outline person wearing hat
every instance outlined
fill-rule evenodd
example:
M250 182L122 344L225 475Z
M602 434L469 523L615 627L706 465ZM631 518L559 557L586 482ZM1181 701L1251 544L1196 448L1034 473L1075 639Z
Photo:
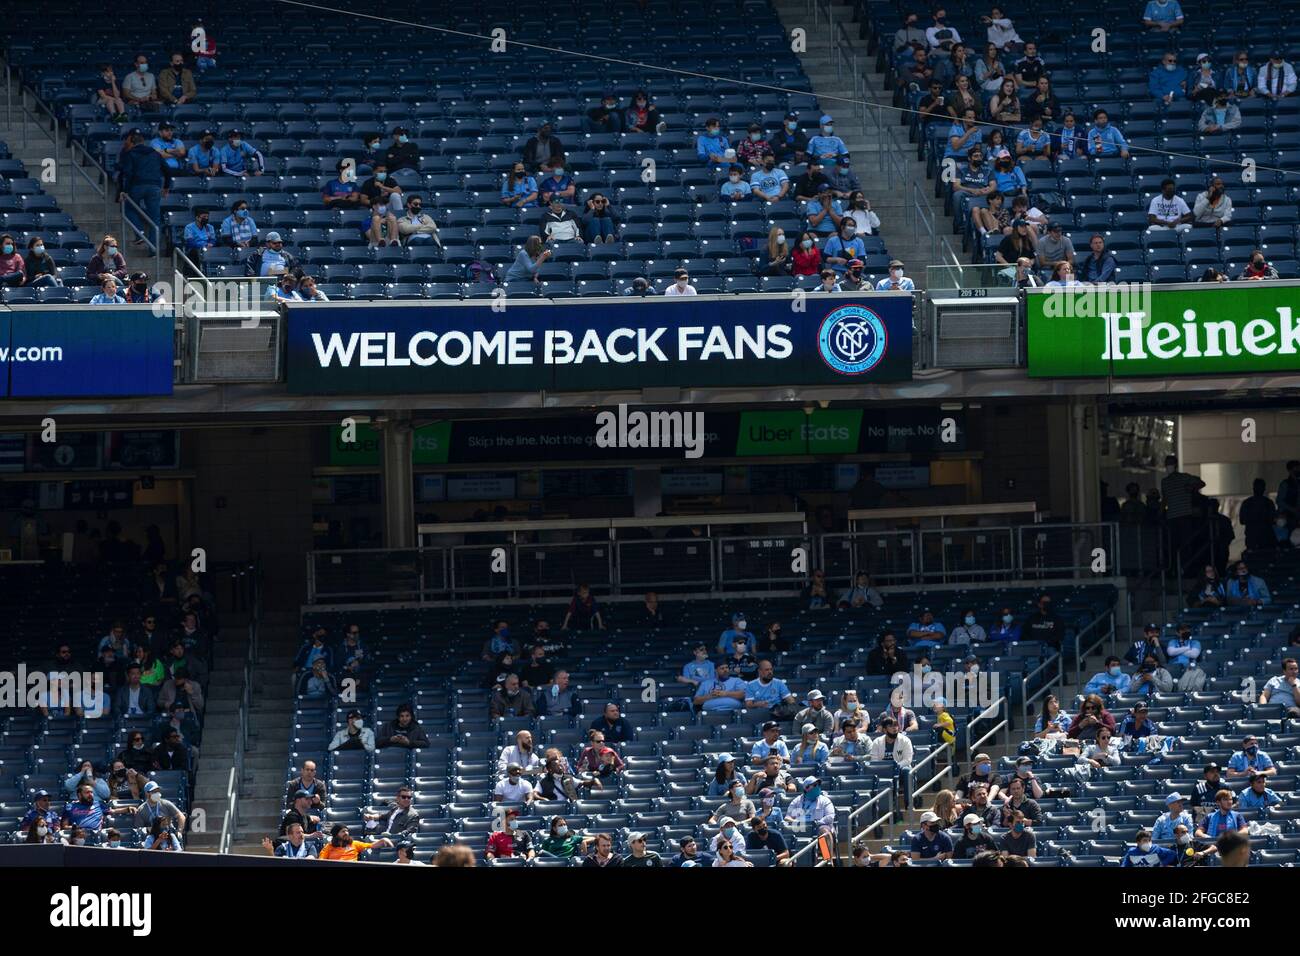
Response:
M301 273L296 260L289 252L285 251L283 239L277 231L270 231L265 235L263 248L249 256L245 264L245 274L251 276L289 278L296 280Z
M1161 646L1160 640L1161 626L1154 622L1149 622L1144 625L1141 636L1135 636L1133 643L1124 656L1124 661L1134 665L1140 665L1149 652L1162 662L1166 660L1166 652Z
M164 120L158 125L157 134L149 143L150 147L156 151L162 159L164 165L172 174L183 173L185 169L185 158L188 152L183 142L176 136L174 123Z
M787 829L813 839L820 833L826 833L834 837L835 811L833 803L822 791L821 781L818 776L808 775L801 781L799 787L800 793L785 809Z
M807 135L800 129L797 112L789 112L784 116L781 129L770 139L775 158L778 163L784 165L799 164L805 161L809 141Z
M1063 225L1057 221L1048 222L1047 234L1038 242L1038 267L1049 274L1054 273L1060 263L1064 262L1074 267L1076 253L1070 238L1064 235Z
M1174 678L1153 650L1148 650L1139 665L1130 687L1130 693L1170 693L1174 687Z
M951 839L944 831L939 816L932 811L926 811L921 816L919 829L911 841L910 854L912 860L938 859L943 860L949 859L953 856L954 848Z
M1297 75L1292 65L1285 60L1281 50L1273 50L1270 55L1269 59L1258 71L1256 89L1259 94L1268 100L1278 100L1295 95L1297 88Z
M353 709L348 713L346 725L338 730L328 746L328 750L332 751L342 749L362 749L371 754L375 751L375 740L373 730L366 726L360 710Z
M730 627L721 633L716 648L717 653L726 655L732 652L734 642L739 638L743 638L749 648L754 645L754 635L748 630L746 617L743 612L736 612L732 614Z
M680 683L689 684L692 688L696 688L704 681L713 679L715 675L715 666L709 659L709 653L708 646L703 642L698 642L694 648L692 660L683 665L682 672L674 679Z
M563 143L553 135L553 125L549 122L543 122L539 126L535 135L526 141L521 154L522 161L531 172L549 172L555 161L564 155L565 151Z
M216 144L216 137L213 129L205 129L198 134L196 145L188 152L187 157L189 174L197 176L216 176L221 174L222 155L223 147Z
M396 126L392 131L392 142L384 154L383 161L390 174L394 174L402 170L408 169L418 171L420 163L420 156L418 147L410 138L408 129L403 126Z
M149 827L158 819L163 819L178 832L183 832L185 827L185 816L175 804L163 796L162 787L155 781L151 780L143 786L144 802L136 809L134 817L134 826L142 828Z
M148 274L142 271L135 271L129 277L129 281L123 292L125 303L147 303L153 301L153 296L148 283Z
M1246 734L1242 740L1242 748L1233 754L1228 763L1227 776L1230 781L1236 778L1249 777L1253 774L1259 774L1269 777L1277 775L1278 771L1270 756L1259 748L1258 739L1254 734Z
M315 841L323 839L324 835L320 825L322 819L312 806L312 791L300 788L292 794L291 806L282 819L279 829L279 837L284 838L288 834L290 827L296 824L301 827L308 840Z
M1183 807L1187 797L1176 791L1167 795L1165 799L1167 811L1159 817L1152 828L1152 839L1158 843L1175 843L1177 828L1182 827L1189 833L1194 827L1193 815Z
M904 264L901 260L895 259L889 263L889 275L876 283L876 291L893 291L914 292L915 288L913 280L904 274Z
M826 705L824 694L820 690L814 689L806 696L807 706L796 714L794 720L795 725L800 726L807 724L812 725L816 732L824 737L830 735L835 728L835 723L833 713Z
M792 181L791 192L797 201L806 202L815 199L824 189L831 188L832 184L829 178L825 173L822 161L815 157L809 157L804 172Z
M819 236L831 235L838 231L841 218L844 213L843 202L834 196L830 182L825 182L819 185L816 197L807 201L804 209L808 230Z
M790 760L790 754L786 742L781 738L780 725L776 720L767 720L761 726L761 737L753 746L750 756L750 763L755 766L763 766L767 762L769 755L774 755L780 758L783 764L788 764ZM776 680L771 678L771 664L767 661L763 661L768 667L769 680L776 684ZM780 684L784 688L784 681ZM764 702L761 706L767 706Z
M1135 845L1127 848L1120 865L1124 867L1167 867L1177 865L1178 857L1174 851L1166 847L1154 843L1151 831L1144 828L1137 832Z
M746 178L744 167L739 164L733 164L729 167L727 181L723 182L720 188L720 195L722 200L728 202L741 202L749 200L753 194L753 189Z
M240 129L232 128L226 132L226 143L222 150L221 162L222 166L221 170L222 174L245 178L249 176L261 176L265 168L265 160L261 152L244 140Z
M51 795L46 789L39 789L34 792L31 806L20 821L20 829L27 829L39 821L44 821L50 830L58 829L60 817L59 812L51 808Z
M846 144L840 137L834 134L833 117L827 113L820 117L820 127L818 133L809 139L808 154L821 160L825 163L837 162L842 158L847 158L849 154Z
M840 278L838 284L840 291L870 291L872 284L869 278L863 274L864 264L862 259L854 257L847 264L847 270Z
M1221 97L1226 101L1227 97L1226 93L1220 93L1218 86L1218 79L1215 74L1211 57L1208 53L1199 53L1196 59L1197 68L1188 76L1188 98L1193 101L1208 105Z
M952 859L973 859L979 852L997 851L996 841L986 832L984 819L978 813L967 813L962 819L963 832L952 848Z
M721 133L720 122L717 117L708 117L705 122L703 132L697 135L696 142L697 158L703 163L718 165L730 163L735 154L727 136Z
M749 124L746 139L737 145L736 150L737 161L754 167L761 166L769 156L775 160L775 153L771 145L766 139L763 126L756 122Z
M592 109L588 110L584 122L584 132L595 134L621 134L625 131L623 111L619 108L617 96L613 90L606 90L603 94L599 105Z
M648 867L657 868L666 866L659 854L647 849L647 834L637 831L629 834L627 838L628 854L623 856L621 866L626 867Z
M1267 787L1269 776L1260 772L1251 772L1249 776L1249 784L1247 788L1239 793L1238 807L1241 811L1264 809L1279 805L1283 799L1276 793Z
M390 847L394 845L391 839L382 837L373 842L369 842L352 839L349 826L338 822L332 827L329 840L321 849L318 859L355 862L362 852L378 847Z
M822 739L816 725L810 722L800 722L799 717L808 712L806 709L797 716L795 722L801 729L801 740L791 753L791 764L796 766L813 765L821 766L828 762L830 755L829 747ZM820 713L830 716L830 710L823 708ZM787 789L794 789L792 780ZM820 690L813 693L820 694Z
M493 831L488 838L484 856L489 862L501 858L519 857L530 861L535 855L530 834L525 830L517 829L516 824L521 812L517 807L506 809L501 819L501 828Z

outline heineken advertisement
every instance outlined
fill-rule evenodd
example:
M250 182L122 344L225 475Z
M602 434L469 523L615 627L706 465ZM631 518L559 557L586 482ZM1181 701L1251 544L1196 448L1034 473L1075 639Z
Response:
M1027 297L1028 376L1032 377L1155 377L1300 371L1300 285L1240 282L1194 289L1165 289L1149 286L1031 292Z
M935 408L901 408L881 409L786 409L745 412L691 409L703 415L702 457L712 458L901 453L928 454L966 449L965 413ZM516 463L520 461L597 461L675 458L682 453L658 447L601 447L597 414L511 420L441 421L418 427L413 434L413 465ZM351 442L343 442L343 428L333 425L330 434L329 465L345 467L378 467L381 456L381 438L369 425L357 425ZM679 406L667 411L683 412Z

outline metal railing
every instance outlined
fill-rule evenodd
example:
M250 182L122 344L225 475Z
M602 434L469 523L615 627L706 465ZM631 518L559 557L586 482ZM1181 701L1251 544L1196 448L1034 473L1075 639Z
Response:
M248 750L251 719L253 678L258 658L260 620L262 611L260 581L261 569L260 558L247 566L245 584L249 610L248 641L242 674L242 687L238 711L234 753L226 790L226 803L217 850L218 854L228 855L238 826L239 793L242 783L244 757Z
M964 749L961 756L966 760L984 744L1002 731L1010 728L1010 707L1007 699L1004 695L967 723L964 729ZM997 723L975 740L971 739L976 725L985 720L995 720L1002 717Z
M903 776L905 789L906 809L915 809L915 799L946 777L954 775L956 748L951 744L945 743L936 747L923 759L906 770ZM939 772L918 787L914 782L920 777L922 769L931 764L937 764L939 757L946 754L950 758Z
M861 806L850 812L847 820L849 837L847 841L846 853L851 854L852 845L878 828L892 823L895 813L895 789L891 787L882 790ZM887 802L885 813L878 815L870 822L855 831L855 820L865 815L882 800Z
M153 219L124 191L119 193L118 199L121 205L121 234L131 236L144 243L154 261L152 275L156 281L163 273L163 257L162 253L163 233L161 224ZM139 227L128 218L128 211L133 211L145 228ZM151 241L145 230L153 229L153 240Z
M1077 687L1080 682L1084 658L1090 654L1103 643L1109 640L1113 650L1116 633L1114 608L1112 608L1105 616L1094 621L1075 635L1073 643L1074 655L1074 660L1073 664L1074 676L1073 684ZM1084 635L1095 629L1099 629L1102 624L1106 624L1106 630L1091 643L1085 646L1083 642ZM1065 667L1061 667L1062 675Z

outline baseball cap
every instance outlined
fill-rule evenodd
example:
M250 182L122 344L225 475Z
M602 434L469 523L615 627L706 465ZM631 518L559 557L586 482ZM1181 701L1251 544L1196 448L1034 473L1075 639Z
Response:
M522 766L515 762L511 762L507 768L508 773L511 771L517 771L522 772Z
M1016 765L1017 767L1034 764L1032 758L1026 756L1022 756L1016 759Z
M800 784L801 788L806 789L817 785L820 781L818 777L810 775L801 780Z
M638 831L629 834L628 839L628 843L642 841L646 840L646 834Z
M404 126L399 126L394 127L392 131L392 135L405 134L410 131Z
M275 231L271 231L266 234L265 238L265 242L269 243L283 241L279 233Z
M816 731L815 725L808 723L803 724L801 729L801 733L805 734L812 733Z
M175 125L171 121L165 120L158 124L158 131L169 130L175 130Z
M1166 804L1171 805L1176 802L1182 801L1186 799L1183 795L1176 791L1166 796Z
M1207 762L1203 767L1203 772L1213 770L1221 770L1220 766L1215 762Z
M864 265L863 260L856 258L849 260L848 265L849 268L862 268Z
M894 259L889 262L889 268L904 268L904 263L900 260Z
M233 128L226 131L227 138L229 138L242 135L242 131L238 128Z
M148 793L161 790L160 785L155 781L150 781L143 787L143 792Z
M923 824L938 822L939 818L933 811L926 811L921 815L920 822Z
M511 817L516 817L521 815L521 811L517 808L511 808L505 811L504 816L508 818Z
M1144 631L1150 632L1154 631L1158 632L1160 630L1160 626L1153 622L1149 622L1144 625Z
M43 789L38 789L33 796L33 800L35 800L50 796L50 794L47 790Z
M991 759L987 753L982 752L977 754L972 758L974 762L987 761Z
M798 120L798 114L794 111L786 113L784 119L789 120Z
M779 730L780 726L778 722L773 720L769 720L764 722L761 727L761 730L765 732L769 730Z
M357 709L353 709L348 712L347 717L350 720L355 717L359 718L363 716L361 712Z
M820 118L820 123L824 125L829 124L833 122L833 117L829 114L823 114Z
M963 825L968 826L982 822L982 819L979 815L971 813L964 816L962 820Z
M733 825L737 822L732 817L728 816L723 816L719 822L719 829L725 828L729 824Z
M978 662L978 656L973 653L967 655L964 659L964 663L973 663Z
M305 789L299 788L294 794L294 799L309 799L312 797L312 793Z
M815 689L810 691L807 697L808 701L824 699L824 694L820 691Z
M1051 221L1048 225L1048 232L1060 231L1063 227L1061 223L1057 221Z
M1145 702L1138 702L1134 707L1134 713L1143 712L1148 712L1149 708Z
M720 766L725 763L734 761L735 757L729 753L722 753L717 758L715 762L715 766Z

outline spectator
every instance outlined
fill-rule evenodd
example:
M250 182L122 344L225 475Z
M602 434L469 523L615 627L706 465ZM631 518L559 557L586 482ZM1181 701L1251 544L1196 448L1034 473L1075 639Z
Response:
M1173 850L1153 843L1151 831L1144 828L1138 831L1135 845L1128 847L1120 863L1121 867L1167 867L1176 865L1178 856ZM1160 0L1152 0L1158 4Z
M1215 810L1205 816L1195 830L1195 838L1209 842L1216 840L1222 835L1227 833L1248 831L1248 824L1244 817L1232 808L1234 797L1229 789L1219 789L1214 795Z
M816 198L807 202L804 210L809 231L821 235L828 235L837 232L844 209L842 201L834 198L828 182L819 192Z
M731 618L731 626L722 632L719 638L716 649L719 654L729 654L735 641L743 638L748 646L752 646L754 642L754 635L748 631L745 615L741 612L735 612Z
M1151 840L1160 843L1175 843L1179 828L1188 833L1194 826L1193 815L1184 808L1185 796L1175 791L1166 797L1167 811L1158 818L1151 831Z
M161 71L157 79L158 93L162 101L169 107L182 106L197 99L197 91L192 71L184 66L184 55L178 51L171 54L169 66Z
M1278 272L1266 259L1262 250L1256 249L1251 255L1250 259L1238 278L1240 280L1275 280L1279 278Z
M810 832L814 837L820 833L833 834L835 822L835 807L822 791L821 781L818 777L810 775L800 780L800 794L786 807L786 817L790 828L798 832Z
M926 30L927 43L931 55L945 56L950 55L955 46L961 44L962 40L958 31L947 24L946 11L940 7L933 11L933 25Z
M860 721L852 717L845 717L840 723L841 734L832 739L829 757L851 762L860 762L870 758L872 742L865 734L860 733Z
M869 751L871 760L878 761L893 759L899 768L906 770L911 767L913 756L913 746L908 736L900 731L899 723L893 716L886 716L880 721L881 735L873 740Z
M285 273L279 277L279 281L268 286L267 297L277 303L296 301L304 301L298 289L298 277L291 273Z
M735 158L735 152L732 148L729 140L720 130L720 121L715 117L709 117L705 122L703 133L697 135L696 144L697 157L701 162L714 165L729 163Z
M1170 664L1185 667L1194 667L1201 653L1201 642L1191 637L1191 626L1184 622L1179 624L1176 630L1176 636L1168 641L1165 653Z
M760 268L760 274L768 276L790 275L794 267L795 255L787 242L785 231L780 226L773 226L769 231L767 243L765 249L766 257ZM818 261L821 255L818 251L817 255Z
M1241 503L1239 510L1239 519L1245 531L1246 552L1267 551L1275 548L1277 540L1273 529L1279 522L1284 532L1286 528L1286 516L1279 513L1278 509L1266 491L1266 482L1262 479L1258 478L1253 481L1253 495Z
M954 849L951 839L943 830L943 825L938 816L932 811L925 811L920 818L920 828L911 841L910 854L912 860L935 859L944 860L952 858Z
M1041 641L1058 650L1061 648L1065 635L1065 625L1053 610L1053 602L1050 594L1041 594L1038 600L1036 610L1027 617L1025 623L1026 639Z
M697 687L693 703L700 711L709 712L736 711L743 707L747 689L745 682L738 677L731 676L728 664L723 662L716 665L714 679L704 681Z
M975 63L975 81L985 93L992 94L997 92L1001 87L1002 81L1008 75L1001 57L1001 52L996 45L989 43L986 47L985 56Z
M872 288L871 279L863 274L864 265L862 259L854 258L849 260L847 272L840 278L838 285L841 291L870 291Z
M929 648L941 645L947 637L947 632L945 626L936 620L932 611L927 608L922 611L918 620L913 622L908 628L907 635L909 642Z
M1125 159L1129 158L1128 144L1119 129L1110 124L1108 113L1103 109L1097 109L1093 115L1093 124L1086 134L1089 155L1097 158L1118 156Z
M718 826L722 828L722 837L728 839L734 838L734 832L727 832L729 827L734 829L737 823L746 822L755 816L756 810L754 803L747 798L745 783L738 778L730 781L727 792L727 800L716 809L707 821L707 826Z
M196 207L194 211L194 220L185 227L182 236L182 247L186 255L200 265L204 262L207 250L217 245L216 230L209 224L210 212L206 207Z
M1036 838L1033 830L1029 825L1023 812L1018 809L1009 813L1010 821L1008 827L1008 832L1004 834L996 841L1000 851L1024 858L1033 858L1037 857Z
M185 158L187 151L183 142L176 138L174 125L168 121L164 121L158 125L158 133L149 143L150 148L158 153L164 166L170 175L183 174L185 167Z
M510 673L494 692L489 705L489 714L492 718L513 717L533 717L536 713L536 708L532 694L523 691L520 686L520 680L517 674Z
M1300 717L1300 683L1297 679L1300 668L1295 657L1286 657L1282 662L1282 673L1269 678L1260 694L1259 701L1260 706L1274 705L1282 707L1287 716L1294 718Z
M898 54L909 48L913 51L926 49L928 45L928 39L925 29L918 27L918 17L916 13L909 11L904 15L903 26L895 33L893 43L893 53Z
M1148 653L1152 654L1160 661L1166 661L1166 653L1160 644L1160 626L1152 622L1148 622L1144 627L1141 636L1135 636L1132 646L1125 653L1123 660L1128 663L1136 665L1141 664Z
M747 683L757 677L758 666L756 658L748 651L750 641L738 636L733 643L733 653L725 659L732 675L738 677Z
M429 739L427 733L415 718L413 706L407 702L397 707L395 719L381 726L376 741L376 748L395 747L414 749L429 746Z
M116 280L109 277L103 280L100 293L91 298L89 305L126 304L126 299L118 293Z
M1166 178L1161 185L1161 194L1151 198L1148 210L1148 233L1170 230L1185 233L1190 231L1195 218L1184 200L1176 194L1176 182L1172 179Z
M732 202L740 202L748 200L753 194L753 188L744 178L744 168L738 164L732 164L728 171L728 178L720 188L720 196L723 201Z
M1112 655L1106 658L1104 671L1099 672L1088 682L1083 691L1085 694L1108 695L1116 693L1124 694L1129 692L1132 680L1130 676L1122 671L1121 662L1119 658Z
M1143 15L1143 23L1147 28L1161 32L1166 32L1180 28L1184 22L1184 15L1178 0L1148 0Z
M240 199L231 204L231 214L222 221L220 232L222 241L238 249L246 249L251 247L259 232L255 221L250 214L247 200Z
M1017 126L1021 121L1021 106L1016 81L1011 76L1003 79L998 92L993 96L989 103L989 117L998 122Z
M346 725L338 730L328 746L328 750L332 751L339 750L362 749L369 753L373 753L375 749L375 739L373 730L365 726L363 716L359 710L353 709L348 713Z
M969 80L974 78L974 67L969 61L969 52L966 46L960 45L955 45L948 58L936 58L934 67L933 79L938 80L944 89L950 89L955 86L957 78L964 76Z
M1071 719L1061 708L1060 702L1056 695L1050 693L1044 700L1043 711L1037 719L1034 729L1034 737L1039 738L1048 738L1054 736L1067 734L1071 724Z
M493 793L493 802L522 803L527 804L536 798L536 792L532 783L522 777L522 768L517 764L509 764L505 776L497 780Z
M355 862L361 853L376 847L393 847L393 840L382 837L373 842L368 842L352 839L348 826L339 823L332 827L329 841L320 851L319 858Z
M1105 708L1101 697L1094 693L1088 695L1080 706L1079 713L1072 723L1067 733L1069 738L1087 741L1095 739L1103 728L1113 734L1115 727L1114 717ZM1109 673L1103 676L1109 677Z
M1040 75L1035 83L1032 95L1023 102L1023 112L1025 120L1031 123L1036 119L1041 119L1045 125L1054 125L1063 115L1060 103L1052 89L1050 79L1047 75Z
M1274 776L1279 772L1270 757L1259 748L1257 736L1248 734L1243 737L1241 750L1233 754L1228 763L1227 774L1229 780L1240 777L1248 777L1253 774L1259 774L1268 777Z
M1094 234L1089 241L1090 254L1083 259L1079 266L1078 274L1081 281L1092 283L1109 283L1115 280L1117 269L1116 257L1107 250L1104 237L1099 234Z
M1137 752L1139 740L1157 734L1157 727L1148 717L1149 712L1148 705L1144 702L1139 702L1133 706L1131 711L1120 724L1119 733L1121 745L1126 752Z
M318 288L315 278L304 274L299 280L298 291L299 297L304 301L329 301L328 296ZM344 661L344 670L355 672L359 670L359 666L350 666L352 661Z
M527 860L533 859L536 854L532 847L531 838L527 831L518 829L515 825L521 810L512 807L506 810L502 819L502 828L491 833L488 838L484 857L490 861L495 859L517 857Z
M67 830L79 829L87 831L98 831L103 829L108 817L112 812L106 802L107 798L99 796L91 783L82 782L76 789L76 799L67 803L60 818L60 828Z
M1197 69L1188 76L1188 87L1187 94L1189 99L1195 102L1210 104L1221 98L1227 103L1227 96L1219 91L1210 56L1204 52L1196 57Z
M624 132L624 119L623 112L618 106L617 96L614 91L609 90L604 93L598 106L587 111L584 121L584 131L588 133L605 134L619 134Z
M833 194L838 198L846 200L846 209L851 210L859 209L864 212L870 212L870 205L861 195L861 183L852 171L850 159L845 155L836 163L830 167L829 177ZM864 221L864 217L858 216L859 221L866 234L871 234L880 227L879 218L871 212L868 219L875 221ZM862 200L860 206L855 206L851 201L856 194Z
M284 249L283 239L278 232L273 231L266 233L263 248L249 256L245 265L245 273L250 276L296 278L301 271L294 257Z
M121 82L121 91L126 105L134 108L138 111L153 111L160 108L156 78L148 69L148 58L143 54L138 54L134 61L135 69Z
M784 170L776 166L774 157L764 157L761 168L754 171L750 178L751 191L755 197L766 202L777 202L786 197L790 189L790 181Z
M974 608L967 608L962 613L962 621L953 630L948 640L951 645L957 647L967 647L986 642L989 638L984 628L978 624Z
M167 731L162 741L155 750L153 755L154 769L159 770L178 770L188 772L192 769L190 749L182 740L182 736L179 730L173 728Z
M907 660L898 649L896 636L892 630L887 630L882 633L877 645L868 655L865 665L866 675L871 676L891 676L907 668Z
M1030 160L1040 159L1050 162L1052 158L1053 138L1044 128L1044 118L1040 115L1029 119L1029 128L1020 131L1015 141L1016 158Z
M1029 41L1025 44L1022 58L1015 62L1012 70L1018 88L1036 89L1039 78L1047 75L1047 70L1045 62L1039 54L1037 44L1033 41Z
M587 583L580 583L571 599L561 626L561 630L578 629L603 629L605 627L599 606Z
M99 65L99 75L98 84L94 97L94 102L103 107L109 120L115 122L124 122L127 118L126 107L121 89L119 87L113 68L110 64L104 63Z
M118 183L122 193L133 202L125 207L126 220L135 227L138 234L133 241L137 246L145 243L156 244L158 238L156 228L161 219L160 206L165 177L163 159L152 147L145 143L143 133L137 128L129 133L126 140L126 148L119 161Z
M552 134L553 126L548 122L544 122L538 128L537 133L525 143L522 154L522 161L526 168L533 171L549 172L553 164L553 157L557 159L565 154L564 147L560 140Z
M1004 236L995 253L995 260L1002 265L1012 265L1022 258L1038 259L1038 244L1037 233L1028 220L1017 218L1012 220L1012 232Z
M1227 604L1235 606L1256 607L1266 606L1272 603L1272 596L1266 583L1260 578L1250 574L1247 564L1244 560L1237 563L1234 576L1228 583L1226 589Z
M617 241L618 216L605 195L601 193L596 193L586 200L584 212L582 218L587 238L590 243L613 243Z
M18 252L16 240L11 234L0 235L0 285L14 287L21 286L25 283L27 274L27 266L23 256Z
M626 132L633 133L662 133L667 126L656 106L650 100L646 91L642 89L635 91L628 106L624 112L623 119Z
M327 791L325 783L317 775L317 764L311 760L305 760L302 765L299 776L290 780L287 788L288 806L293 808L298 791L305 791L308 796L307 808L323 809Z
M820 117L820 128L818 133L809 139L808 152L810 158L814 157L822 161L824 165L847 160L849 156L847 147L842 139L834 134L833 119L828 113Z
M408 169L414 171L418 171L420 164L420 155L417 145L410 141L409 130L403 126L396 126L392 131L392 142L385 152L383 162L387 170L392 174Z
M825 261L838 275L846 272L848 260L855 258L864 258L867 254L865 242L857 234L857 220L851 216L846 215L841 218L837 233L831 236L822 247L822 254ZM891 262L891 274L894 267ZM901 262L897 265L901 269Z
M596 718L589 727L593 730L599 730L610 744L620 744L632 742L635 738L635 729L625 716L621 715L619 706L614 702L605 703L601 716Z
M774 718L789 720L798 711L797 696L792 693L784 681L774 676L774 668L771 661L765 659L758 662L756 679L749 682L744 700L746 709L768 708ZM763 728L765 738L769 732L767 725L771 724L771 732L780 733L774 721L768 721ZM782 752L782 756L789 759L784 742L776 741L780 745L775 748ZM763 750L763 757L773 744L774 740L767 740L768 747ZM754 754L758 757L760 746L756 744Z
M821 271L822 253L816 246L816 238L812 232L803 232L800 238L798 247L793 252L790 264L790 273L794 276L819 275ZM784 232L779 235L784 241Z
M976 121L976 111L972 108L966 108L959 119L954 121L948 132L947 146L944 153L944 158L966 158L970 152L982 145L985 129Z
M1187 97L1187 75L1185 70L1178 66L1175 51L1169 50L1162 55L1161 64L1151 69L1148 80L1148 88L1154 98L1166 106L1176 99Z
M747 133L747 138L736 147L736 157L739 162L755 167L762 165L766 158L771 157L775 160L775 153L771 145L766 139L762 125L756 122L749 125Z
M135 304L153 302L154 296L148 285L148 277L147 273L140 271L130 275L128 284L125 288L123 293L125 300L128 304Z
M518 252L515 260L506 272L505 282L531 281L540 284L540 268L552 255L553 250L543 247L543 239L539 236L530 236Z
M373 167L372 176L360 187L360 193L365 199L370 211L370 225L366 234L372 248L399 244L399 233L396 212L401 210L402 197L400 185L389 182L389 169L381 162Z
M800 128L797 113L791 112L784 117L781 130L773 138L771 144L777 163L786 165L803 163L807 157L809 139Z
M153 688L141 682L141 665L134 661L126 666L126 683L116 691L113 704L114 713L129 717L134 716L149 715L157 711L156 694Z
M576 194L576 187L571 176L566 175L562 157L557 157L547 176L539 180L538 193L540 204L549 206L553 208L557 201L566 206L571 203Z
M815 287L813 291L818 292L839 292L843 291L836 279L834 271L828 267L824 267L820 274L821 283Z
M822 161L815 157L810 157L807 162L804 173L800 175L793 181L792 192L796 201L805 202L816 198L822 190L828 187L834 189L830 178L824 173Z
M441 248L442 244L435 221L423 208L423 198L418 195L411 195L405 202L405 211L403 216L398 219L398 236L408 246L415 243L431 242Z
M638 622L640 626L651 628L666 627L667 621L656 592L650 591L645 594L641 608Z
M317 854L316 844L306 841L302 824L297 822L289 823L284 834L285 839L277 844L268 837L263 837L262 844L274 857L289 858L314 858Z
M178 832L183 832L185 828L186 818L183 812L171 801L164 798L161 786L155 781L151 780L143 785L144 802L135 810L133 824L139 828L149 827L160 820Z
M362 193L356 182L355 167L352 160L344 159L336 164L337 176L322 187L321 200L327 209L353 210L369 206L369 197Z
M265 158L255 147L243 140L241 129L233 128L226 132L227 144L221 149L221 174L242 178L262 176L265 169Z
M1274 50L1265 65L1258 70L1256 91L1267 99L1276 101L1294 95L1297 89L1297 77L1293 66L1285 60L1280 50Z
M996 189L988 183L990 173L984 163L984 153L983 146L977 144L970 149L967 156L967 164L959 169L952 183L953 194L967 194L973 196L987 196L991 198ZM974 214L982 213L982 207L971 207Z
M196 145L187 155L189 171L192 175L210 177L220 175L224 148L216 145L214 132L210 129L205 129L197 137L198 141Z
M963 833L954 846L952 853L952 859L973 859L979 852L996 852L997 846L993 838L984 832L985 823L979 814L968 813L962 818Z
M1249 53L1245 50L1239 50L1234 54L1233 63L1225 71L1220 88L1234 100L1247 99L1257 93L1257 70L1249 64Z
M515 743L503 749L497 764L498 777L505 776L510 766L517 766L523 774L531 776L541 773L545 767L543 759L536 751L531 731L521 729L515 736Z
M503 205L519 208L535 208L538 204L538 191L537 180L529 174L523 160L512 164L512 169L505 175L501 192L501 201Z

